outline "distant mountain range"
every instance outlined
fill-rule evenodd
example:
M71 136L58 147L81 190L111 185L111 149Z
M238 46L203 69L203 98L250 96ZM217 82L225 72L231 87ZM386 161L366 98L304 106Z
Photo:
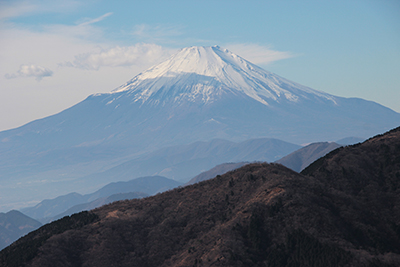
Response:
M127 161L106 171L100 173L96 173L79 179L79 183L89 188L93 184L102 182L131 179L133 175L147 176L154 175L160 175L183 182L186 182L201 172L208 170L219 164L230 162L274 161L300 148L301 146L293 144L276 139L264 138L253 139L237 143L225 140L217 139L206 142L196 142L191 144L167 147L132 160Z
M29 203L79 190L81 180L101 174L125 163L133 165L149 154L163 148L200 142L210 142L214 139L237 143L252 139L273 138L299 145L305 143L331 141L351 136L368 137L399 125L400 114L376 103L356 98L342 98L306 87L273 74L218 46L184 48L167 60L143 72L110 93L91 95L81 102L57 114L31 122L18 128L0 132L0 179L2 183L0 190L0 209L6 209L25 206ZM187 179L218 164L233 160L225 160L204 166L190 174L175 172L169 172L168 168L152 165L157 174L176 179ZM85 186L87 192L95 190L108 183L123 180L117 177L92 179L89 187ZM127 180L151 174L136 174L132 172Z
M279 164L253 163L212 179L159 194L149 198L118 202L87 212L79 213L44 226L22 238L0 252L0 266L56 266L61 265L78 266L295 266L400 266L400 209L400 127L359 144L338 148L311 164L299 174Z
M160 176L152 176L150 177L142 177L128 181L111 183L92 193L84 195L76 193L72 193L60 196L54 199L47 199L32 207L21 209L21 212L44 223L67 216L80 211L93 209L102 205L110 203L119 200L136 198L140 198L166 191L179 186L182 183Z
M363 141L365 140L360 138L354 137L349 137L347 138L341 139L335 142L322 142L312 143L297 150L276 161L275 162L283 165L297 172L300 172L307 167L312 163L318 159L324 156L333 150L338 148L344 145L352 145Z
M37 220L41 223L46 223L86 210L90 210L115 201L145 197L160 192L179 186L180 184L172 180L162 177L154 176L156 177L142 177L126 182L111 183L91 194L83 195L76 193L72 193L52 199L45 200L33 207L21 209L24 213L29 215ZM337 143L314 143L299 149L277 161L278 162L298 172L305 168L313 161L323 156L339 146ZM226 163L218 165L192 178L185 186L207 180L241 167L250 162L238 162L236 163ZM28 229L33 230L37 228L24 228L24 231L18 231L11 236L0 232L0 236L7 236L6 240L10 243L5 243L3 247L10 244L17 239L27 233ZM21 215L18 219L8 220L8 228L17 228L29 218ZM248 157L262 157L250 149L248 153L244 150L239 148L240 153ZM358 138L348 138L344 140L337 141L349 143L360 141ZM174 148L175 153L165 153L176 155L178 150L181 153L188 153L189 149L181 149ZM254 144L260 144L260 140L254 140L250 142L244 142L244 148L250 143ZM6 214L18 214L14 211ZM261 140L263 141L275 141L273 140ZM263 147L261 144L260 150L261 152ZM136 190L141 192L132 192ZM203 153L207 150L203 150Z
M12 210L6 213L0 213L0 250L6 247L19 238L38 228L43 224L25 215L20 212L15 210Z
M364 138L354 137L346 137L348 138L343 138L339 140L336 141L337 144L344 145L352 145L354 144L363 142L365 140Z
M176 181L160 176L154 176L152 177L143 177L124 182L111 183L93 193L84 195L76 193L72 193L58 197L54 199L46 199L33 207L25 208L20 211L13 210L6 213L0 213L0 250L4 248L22 236L25 235L41 226L43 224L83 211L89 210L117 201L137 198L141 198L156 194L177 187L182 184Z
M149 176L135 179L125 182L114 182L107 185L93 193L83 195L76 193L72 193L52 199L44 200L35 206L21 209L22 212L43 223L52 221L61 217L85 210L89 210L117 200L139 198L174 188L183 184L167 178L158 176ZM143 171L150 169L151 163L163 167L155 160L168 160L173 163L177 158L186 159L186 161L179 162L179 166L189 165L185 168L196 170L202 167L201 160L192 160L198 158L202 159L214 157L220 154L224 155L220 161L225 158L230 159L244 159L253 160L258 158L271 161L271 156L263 152L267 152L273 155L280 149L287 147L292 150L295 147L278 140L268 139L257 139L239 144L223 141L206 143L202 142L188 146L178 146L161 150L138 162L136 166L141 166ZM313 143L301 148L278 160L275 162L282 164L287 167L299 172L309 165L314 161L340 146L336 143L321 142L323 143ZM207 180L250 163L250 161L244 162L236 162L220 164L212 168L197 175L184 184L185 186ZM124 172L120 171L114 174L112 169L103 176L106 178L113 175L125 178ZM131 162L124 164L130 166L123 168L126 173L138 171L130 169L133 164ZM279 149L272 151L272 147L278 144L280 144ZM351 138L351 140L356 141L359 139ZM173 168L168 168L171 172ZM120 167L115 168L119 171ZM231 149L234 153L230 152Z
M276 161L276 163L279 163L297 172L300 172L316 160L324 156L331 151L342 146L338 144L333 142L327 143L329 142L320 142L316 143L313 143L302 148Z
M207 171L201 173L193 178L184 185L189 185L194 184L203 181L208 180L214 178L218 175L221 175L241 167L247 164L249 164L249 162L240 162L236 163L226 163L218 165L211 169Z
M104 197L101 197L89 202L87 202L75 205L60 213L54 215L53 213L51 217L45 217L37 220L44 224L60 219L66 216L69 216L73 214L94 209L113 202L123 200L127 200L146 197L150 196L145 193L139 192L130 192L128 193L119 193Z

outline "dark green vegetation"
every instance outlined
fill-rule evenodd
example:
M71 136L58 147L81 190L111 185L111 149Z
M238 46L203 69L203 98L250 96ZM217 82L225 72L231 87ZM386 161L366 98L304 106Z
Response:
M90 212L78 214L47 225L19 240L0 253L0 266L366 266L400 266L400 127L385 134L372 138L361 144L339 148L314 163L299 174L279 164L251 164L204 182L173 190L144 199L116 202Z

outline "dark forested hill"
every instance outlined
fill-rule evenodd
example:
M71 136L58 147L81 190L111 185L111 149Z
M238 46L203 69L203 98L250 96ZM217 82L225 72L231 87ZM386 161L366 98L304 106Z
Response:
M314 163L299 174L279 164L250 164L212 179L143 199L118 202L99 208L91 212L83 212L46 225L14 243L0 253L0 266L328 266L400 266L400 127L383 135L372 138L361 144L337 149Z

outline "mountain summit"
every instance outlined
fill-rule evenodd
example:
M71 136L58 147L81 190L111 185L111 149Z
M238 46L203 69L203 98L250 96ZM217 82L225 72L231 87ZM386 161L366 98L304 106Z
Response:
M257 66L227 50L217 46L209 47L198 47L194 46L182 49L165 61L145 71L109 93L93 95L75 107L95 104L96 114L105 112L101 117L97 116L93 119L96 124L113 129L109 134L115 134L115 130L124 124L123 132L140 139L139 145L166 145L187 143L201 140L206 141L217 138L239 141L251 138L268 137L283 139L298 144L311 142L336 140L350 136L368 137L397 126L400 122L400 114L376 103L355 98L344 98L328 94L290 81Z
M145 71L117 89L108 93L91 95L81 102L57 114L31 122L18 128L0 132L0 179L2 183L0 189L0 208L12 202L31 201L28 197L56 197L49 193L61 195L78 190L84 177L109 170L113 167L143 157L146 153L174 145L185 145L200 141L208 142L217 139L239 142L255 138L273 138L297 144L337 140L351 136L367 138L400 125L400 114L376 103L355 98L344 98L323 93L287 80L269 72L224 49L215 46L184 48L164 62ZM169 157L162 163L160 159L153 164L177 164L167 161L174 157ZM200 152L185 160L199 160ZM137 178L137 173L129 173L129 179ZM102 186L94 179L94 190ZM150 164L149 169L155 170Z
M116 93L125 91L133 95L133 100L144 103L149 102L155 104L165 103L170 101L175 102L187 101L209 103L219 99L227 94L245 95L267 106L272 102L288 101L297 102L301 98L308 98L312 95L326 99L335 103L334 96L311 89L289 81L271 73L255 65L225 49L218 46L208 47L193 47L183 49L163 62L138 75L128 82L112 92Z

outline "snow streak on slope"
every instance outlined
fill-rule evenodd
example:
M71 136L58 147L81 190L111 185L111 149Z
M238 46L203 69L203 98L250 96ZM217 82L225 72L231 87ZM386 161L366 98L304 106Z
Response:
M157 103L164 103L168 101L178 102L184 100L194 101L198 100L207 103L217 100L222 94L230 92L234 94L244 94L266 105L271 101L287 101L296 102L301 98L307 98L311 95L335 102L334 96L296 84L264 70L227 50L216 46L211 47L194 47L184 48L167 60L138 75L128 82L112 92L116 93L126 91L133 96L133 101L137 101Z

